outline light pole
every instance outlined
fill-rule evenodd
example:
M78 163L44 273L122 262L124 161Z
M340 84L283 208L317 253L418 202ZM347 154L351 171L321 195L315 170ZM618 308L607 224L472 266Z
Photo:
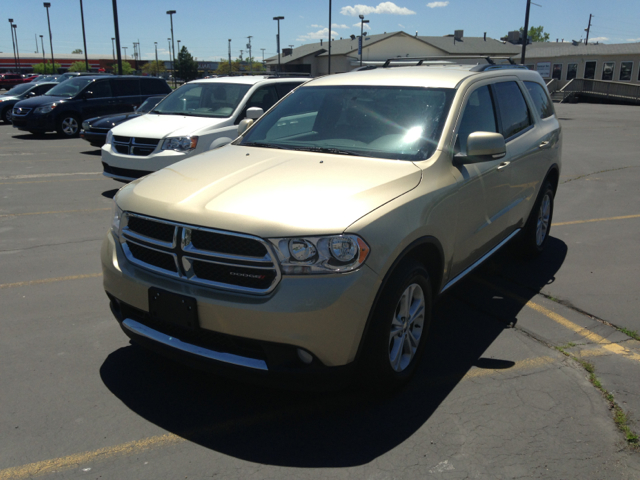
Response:
M83 38L85 61L86 70L89 71L89 67L87 50L86 41L85 28L84 21L83 8L83 4L82 0L80 0L81 18L82 24Z
M261 48L262 54L262 59L263 67L265 62L264 56L265 48Z
M112 42L112 53L114 62L116 60L115 53L115 48L114 44L115 38L113 37L111 38Z
M114 20L115 40L116 44L117 60L118 74L122 76L122 60L120 46L119 27L117 11L117 0L112 0L113 12L114 16Z
M252 36L248 36L248 42L247 47L249 51L249 60L250 74L252 74L252 63L251 44L251 40Z
M277 17L273 17L273 20L276 20L278 25L277 43L278 63L278 73L282 72L281 71L281 66L280 45L280 20L284 20L285 16L279 16Z
M49 9L51 5L52 4L48 2L44 2L43 4L46 9L47 13L48 24L50 41L51 54L52 62L52 74L55 74L55 65L54 54L52 44L52 35L51 31L50 22Z
M14 37L13 20L14 19L8 19L10 24L10 28L12 39L13 48L14 58L14 66L16 69L17 71L17 67L16 50Z
M160 76L159 75L158 68L159 67L158 62L157 46L157 42L154 42L155 52L155 62L156 60L155 69L156 77Z
M173 70L173 63L171 57L171 38L167 38L168 42L168 46L170 57L170 71L171 71L173 76L175 77L175 73ZM174 87L175 85L175 80L174 82Z
M329 0L329 29L328 50L328 73L330 76L331 72L331 36L332 14L332 2L333 1Z
M46 61L45 58L45 50L43 42L43 35L39 35L39 36L41 40L42 51L43 57L43 66L44 66Z
M175 45L173 41L174 37L173 29L173 25L172 18L173 14L177 14L175 10L170 10L165 13L170 16L171 30L172 55L172 68L174 73L173 78L174 76L174 88L176 87L175 66Z
M362 67L363 47L363 40L364 42L363 35L363 27L365 23L369 23L369 20L364 20L364 15L358 15L361 20L361 35L359 41L360 64L360 67Z
M525 63L526 48L528 41L528 31L529 17L531 0L527 0L526 11L525 16L524 37L522 47L521 58L521 62L523 66Z
M228 39L228 54L229 70L229 74L230 76L232 72L231 59L231 39Z
M17 34L17 25L13 23L12 27L15 32L15 41L16 53L18 68L18 73L21 73L21 67L19 55L19 50Z

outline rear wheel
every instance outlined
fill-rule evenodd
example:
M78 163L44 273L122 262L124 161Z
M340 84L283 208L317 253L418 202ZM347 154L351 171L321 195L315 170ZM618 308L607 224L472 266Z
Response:
M400 387L410 380L416 369L423 352L431 320L432 292L428 272L420 263L408 261L398 267L385 286L372 318L363 353L362 373L366 386L377 391L389 391Z
M543 185L525 226L521 234L519 252L522 256L530 258L538 256L544 249L548 241L553 214L554 202L554 195L553 188L547 180Z
M57 131L60 136L70 138L78 136L80 128L80 122L78 118L74 115L70 114L64 114L58 121Z

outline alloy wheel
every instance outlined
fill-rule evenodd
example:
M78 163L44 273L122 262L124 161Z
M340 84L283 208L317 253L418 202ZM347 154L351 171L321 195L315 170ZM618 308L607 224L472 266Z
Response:
M407 368L416 354L424 328L425 316L425 305L424 292L419 284L413 283L406 288L400 298L396 307L389 334L389 360L392 368L397 372L401 372Z
M63 119L61 123L62 129L65 135L70 136L74 136L77 132L79 127L78 123L76 119L72 117L68 117Z
M537 246L541 246L545 239L549 228L550 217L551 213L551 200L548 194L545 194L542 200L538 214L536 229L536 242Z

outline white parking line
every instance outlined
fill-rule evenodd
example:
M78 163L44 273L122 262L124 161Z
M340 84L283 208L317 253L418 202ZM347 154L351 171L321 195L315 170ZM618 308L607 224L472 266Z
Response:
M36 174L21 175L5 176L0 176L0 180L19 179L37 178L54 177L68 176L81 175L99 175L103 172L78 172L76 173L58 173Z

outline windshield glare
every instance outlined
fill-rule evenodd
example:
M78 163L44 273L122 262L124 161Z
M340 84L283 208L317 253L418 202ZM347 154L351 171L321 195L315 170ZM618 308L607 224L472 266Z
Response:
M80 77L71 79L59 84L43 95L47 96L51 96L72 97L74 96L84 89L85 86L93 82L93 79L84 77Z
M5 95L17 96L22 94L33 88L33 84L21 84L23 85L19 85L15 86L5 93Z
M295 150L311 150L353 154L380 158L410 160L422 160L431 156L436 149L455 91L455 89L406 87L366 87L362 86L314 87L301 87L287 97L245 134L240 144L262 145Z
M156 97L150 97L145 100L136 110L136 113L147 113L155 107L164 97L158 96Z
M211 83L197 83L193 84L186 84L167 96L151 113L184 115L223 118L230 117L251 86L243 84Z

